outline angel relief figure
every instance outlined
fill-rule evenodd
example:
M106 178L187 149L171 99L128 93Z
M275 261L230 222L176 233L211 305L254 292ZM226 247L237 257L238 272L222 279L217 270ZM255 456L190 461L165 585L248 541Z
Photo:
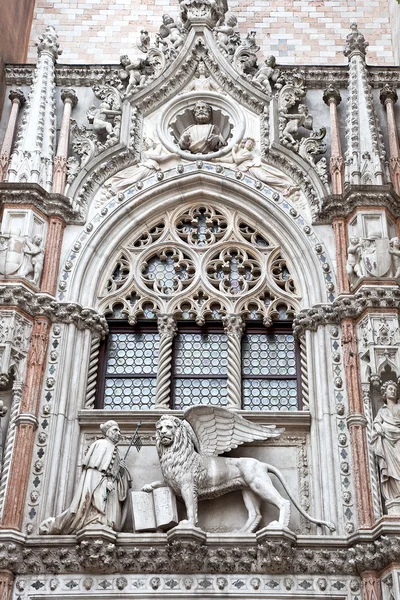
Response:
M127 168L114 176L110 181L108 185L113 190L118 193L123 192L129 188L133 184L151 175L153 172L161 170L161 164L174 157L178 157L178 155L170 152L164 152L160 141L154 141L152 138L146 137L143 140L141 161L137 164Z
M260 507L263 500L279 508L279 520L268 524L272 528L288 527L290 516L290 500L304 517L313 523L335 531L335 526L331 523L315 519L306 513L293 497L285 480L279 470L272 466L253 458L233 458L217 456L235 448L244 443L256 440L265 440L278 437L285 430L270 426L260 426L249 421L229 410L211 406L199 405L186 410L182 420L175 416L163 415L156 424L156 445L164 481L157 481L143 487L141 491L150 492L157 488L169 485L184 501L187 513L187 520L181 521L178 527L196 526L198 521L198 499L213 498L235 490L241 490L248 515L247 521L242 528L241 532L252 532L256 530L262 518ZM290 499L283 498L271 481L270 472L278 478Z

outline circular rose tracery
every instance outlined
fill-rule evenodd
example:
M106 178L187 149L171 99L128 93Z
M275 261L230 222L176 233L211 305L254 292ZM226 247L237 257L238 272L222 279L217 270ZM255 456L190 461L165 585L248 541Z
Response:
M147 287L156 292L169 296L176 292L180 291L190 284L195 274L195 267L193 261L184 254L181 250L171 247L161 248L142 263L141 268L142 279Z
M259 262L248 252L242 248L238 247L230 247L223 250L212 258L207 266L207 275L211 284L222 292L234 295L239 295L254 287L259 282L261 275L261 268Z

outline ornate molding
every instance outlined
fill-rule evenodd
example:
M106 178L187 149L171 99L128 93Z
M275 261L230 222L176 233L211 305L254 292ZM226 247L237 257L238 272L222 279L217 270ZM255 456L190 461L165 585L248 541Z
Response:
M334 572L336 576L350 575L355 576L365 571L372 570L380 571L400 558L400 537L383 535L375 540L364 541L347 546L345 541L333 544L318 542L312 550L308 545L298 543L282 532L275 532L270 538L257 541L255 536L247 536L242 540L229 540L223 543L207 538L207 542L179 540L167 541L167 535L124 535L124 540L113 543L106 539L82 540L77 544L76 536L52 536L52 542L44 545L43 538L31 537L25 544L12 540L0 543L0 568L9 570L17 574L43 574L84 573L87 569L92 573L151 573L168 574L172 571L178 574L192 573L255 574L327 575ZM155 580L152 585L155 591L159 586Z
M362 315L366 310L371 309L375 311L379 311L386 308L390 308L398 311L400 304L400 286L363 286L354 294L343 294L339 296L330 304L323 304L307 309L301 311L294 320L294 329L295 335L300 336L307 330L315 331L320 326L324 326L328 324L339 324L343 319L348 318L356 319Z
M6 204L20 206L34 205L38 209L47 216L55 216L60 217L64 220L66 224L83 224L83 218L80 213L73 207L72 200L60 194L56 194L48 192L38 184L28 183L6 183L0 183L0 206Z
M56 300L52 295L40 293L35 293L30 290L23 284L10 284L0 284L0 307L5 306L8 308L19 308L26 314L32 317L39 316L44 316L54 323L61 323L74 324L80 329L88 329L102 337L107 333L108 329L105 318L95 310L91 308L85 308L76 303L61 302Z
M344 195L329 195L324 198L322 206L314 218L314 224L330 224L333 218L340 217L347 218L356 208L361 207L364 209L367 207L380 207L387 208L390 213L396 218L400 218L400 199L394 191L392 186L358 185L353 185L345 189Z

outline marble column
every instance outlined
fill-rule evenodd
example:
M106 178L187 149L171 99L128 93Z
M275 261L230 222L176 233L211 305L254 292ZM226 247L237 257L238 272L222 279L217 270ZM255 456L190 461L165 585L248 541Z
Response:
M63 194L65 189L69 140L71 112L73 107L77 104L78 99L74 90L72 89L63 89L61 92L61 98L64 103L63 115L61 125L56 156L54 160L54 164L52 192L55 193Z
M324 102L329 106L330 112L331 140L331 147L330 170L332 185L332 190L333 194L342 194L344 190L344 162L341 147L337 111L337 107L341 101L341 97L339 92L332 84L324 91L323 98Z
M171 367L173 339L177 332L177 328L176 323L172 315L160 315L158 318L158 329L160 336L159 361L158 362L156 389L155 408L170 408Z
M374 522L374 517L369 472L369 464L366 436L367 421L363 409L363 402L359 372L356 326L351 319L344 319L342 324L343 361L345 372L347 393L349 401L349 411L348 424L353 463L356 467L354 471L354 481L358 519L360 528L370 528Z
M54 295L56 290L57 278L58 274L64 228L65 224L64 220L60 217L51 217L49 218L46 242L45 255L42 277L41 284L41 291Z
M398 98L396 90L388 84L385 84L380 93L380 101L386 108L389 145L389 165L392 184L397 194L400 194L400 147L394 112L394 104L397 102Z
M237 315L229 314L223 320L224 328L228 338L228 363L227 402L227 408L240 410L242 393L241 384L241 338L245 325L241 317Z
M14 576L12 572L5 570L0 570L0 600L10 600L12 593L13 586L14 580Z
M362 600L382 600L381 587L380 581L379 574L373 571L368 571L361 573L362 585Z
M46 317L38 316L34 320L28 357L25 381L21 402L21 409L17 421L14 449L3 512L2 527L20 530L22 525L24 505L27 489L35 435L46 357L49 339L50 322Z
M17 89L18 90L11 90L9 95L12 105L10 114L4 138L0 153L0 182L5 180L8 168L17 122L19 111L25 102L25 98L21 90Z
M348 241L346 221L341 217L333 218L332 225L335 237L335 248L337 268L337 275L338 289L339 293L350 291L350 285L346 270L347 254Z

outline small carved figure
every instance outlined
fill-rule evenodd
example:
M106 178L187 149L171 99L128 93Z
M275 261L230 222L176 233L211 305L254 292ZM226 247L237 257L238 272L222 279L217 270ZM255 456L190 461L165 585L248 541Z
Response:
M183 46L184 42L184 37L181 24L179 22L175 22L173 18L169 15L163 15L162 19L163 21L162 25L160 26L159 35L161 39L160 41L164 40L168 38L171 44L173 49L177 51Z
M42 241L42 237L39 235L35 235L32 241L26 239L25 243L24 254L30 256L30 265L27 270L25 276L28 276L32 274L32 280L35 285L39 285L43 269L44 259L44 251L41 245Z
M400 237L395 237L390 240L389 254L391 254L392 262L392 270L394 278L400 278Z
M148 176L155 171L160 171L161 168L160 163L164 162L178 155L168 152L163 152L161 143L155 141L150 138L144 138L143 142L142 159L138 164L127 168L114 176L110 183L111 188L116 192L123 192L133 184Z
M298 199L299 195L299 187L295 185L291 179L279 170L262 162L260 157L255 154L256 141L252 138L244 138L240 144L236 144L232 150L232 158L239 171L248 173L257 179L277 190L281 192L284 196L289 197L294 201Z
M255 86L263 90L267 95L271 95L272 91L271 82L275 83L278 79L280 75L280 70L276 68L276 61L275 57L271 55L265 61L265 66L259 67L258 71L254 77L253 76L252 82Z
M350 284L353 285L360 276L361 275L360 268L360 252L362 245L360 238L356 237L350 237L350 244L348 248L348 256L346 266L346 270Z
M147 53L149 49L150 45L150 38L149 34L147 30L141 30L140 35L140 42L141 43L137 44L138 49L144 53Z
M71 534L84 527L92 525L107 527L117 531L121 531L125 518L127 505L126 501L131 480L124 461L120 457L117 446L122 434L116 421L110 420L100 426L104 438L96 441L90 446L82 464L82 473L79 484L70 506L60 515L46 519L39 527L39 534Z
M143 487L143 491L150 492L166 483L184 500L187 512L187 520L180 523L181 527L186 523L193 527L197 525L198 517L198 499L216 497L240 488L248 514L248 518L241 531L250 532L255 531L262 518L260 509L262 500L271 503L279 509L279 521L270 522L270 527L280 528L288 526L290 515L290 501L282 497L273 485L269 473L273 473L280 481L289 497L303 516L312 522L327 527L331 530L335 529L334 524L316 520L309 516L293 498L281 473L275 467L252 458L227 458L217 456L245 442L277 437L284 431L273 426L262 427L248 421L230 410L210 406L200 405L185 410L183 421L176 417L169 415L162 416L156 426L156 444L162 473L165 481L157 481Z
M372 447L377 458L380 474L382 495L386 501L398 499L400 502L400 406L398 403L398 384L393 381L388 381L381 387L382 397L385 403L379 410L374 420L373 426Z
M113 122L116 117L121 115L121 111L117 110L111 110L111 106L109 102L104 99L100 104L98 108L91 106L87 112L87 116L89 123L93 125L93 130L96 134L101 135L107 134L108 135L112 134L113 130L113 123L108 119L112 119Z
M183 150L186 150L194 154L205 154L216 151L227 144L217 126L212 123L212 107L208 104L202 101L198 101L193 109L193 113L196 123L186 128L181 135L178 142L179 147Z
M311 131L313 127L313 119L311 115L309 115L308 109L305 104L299 104L298 109L298 113L281 113L281 116L288 120L283 130L282 135L282 140L289 142L292 146L297 146L298 142L292 135L299 133L298 132L301 127Z
M237 19L235 15L232 14L224 18L221 23L214 28L215 33L216 31L217 44L221 49L229 54L232 54L232 40L233 36L235 36L235 28L237 24ZM233 45L236 46L235 42Z
M221 89L219 85L210 77L207 71L206 66L203 60L200 60L196 72L196 76L189 84L184 91L213 91L211 90L220 91Z
M128 83L127 87L125 91L126 95L129 95L134 87L142 86L145 84L147 77L143 70L144 67L147 62L146 60L139 58L135 58L132 62L127 55L122 55L120 59L121 68L119 72L119 76L122 81L128 79Z

